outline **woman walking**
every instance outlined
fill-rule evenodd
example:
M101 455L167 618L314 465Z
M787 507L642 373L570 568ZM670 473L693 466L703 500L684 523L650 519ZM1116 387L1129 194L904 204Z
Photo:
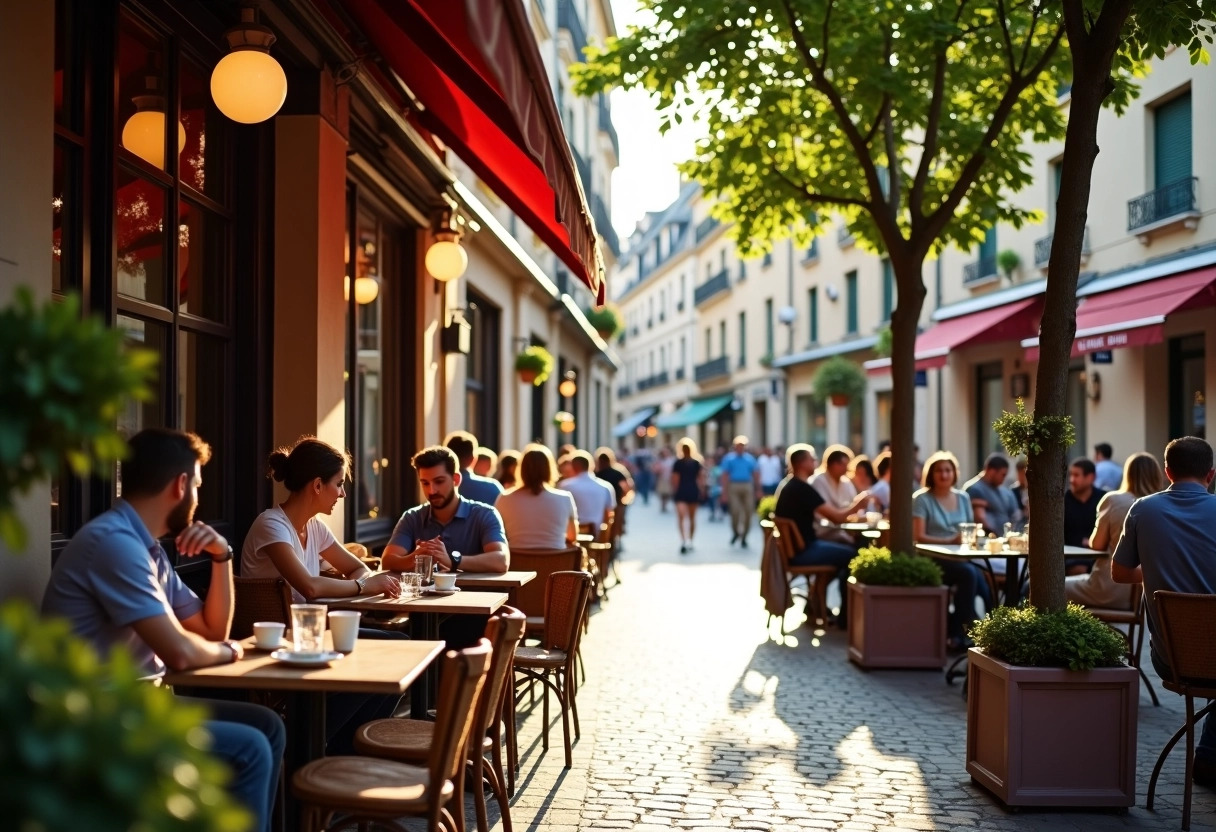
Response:
M696 510L702 498L704 479L704 465L693 440L686 437L677 444L678 456L672 466L671 481L681 542L680 554L686 554L691 551L695 532Z

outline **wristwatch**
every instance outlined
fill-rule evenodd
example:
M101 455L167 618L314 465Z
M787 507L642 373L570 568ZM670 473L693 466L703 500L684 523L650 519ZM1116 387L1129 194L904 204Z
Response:
M459 570L463 557L460 552L451 552L449 556L452 565L450 569L454 572Z
M371 575L366 575L355 579L354 580L357 586L357 595L362 595L364 590L364 586L369 579Z
M224 563L233 560L234 556L234 551L229 543L227 550L227 554L216 557L211 557L212 562L217 564Z

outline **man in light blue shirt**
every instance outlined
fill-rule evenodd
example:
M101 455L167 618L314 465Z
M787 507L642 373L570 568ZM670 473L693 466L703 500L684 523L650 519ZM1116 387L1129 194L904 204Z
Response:
M728 497L733 533L730 545L739 542L743 548L747 548L746 537L750 527L752 513L761 495L761 486L757 461L753 455L747 452L748 440L747 436L739 435L734 438L732 451L726 454L720 461L722 490Z
M1165 473L1171 484L1167 490L1137 500L1131 507L1124 522L1123 532L1113 555L1112 576L1118 583L1143 583L1150 635L1150 657L1159 674L1164 677L1173 676L1155 642L1158 631L1153 595L1158 590L1202 594L1216 594L1216 497L1207 492L1215 477L1212 446L1199 437L1184 437L1170 442L1165 449ZM1201 785L1216 788L1216 722L1210 714L1206 719L1196 750L1193 781Z
M478 448L478 440L474 435L466 431L454 431L445 438L444 445L454 453L459 463L460 483L460 493L465 498L493 506L504 490L502 486L497 480L472 474L472 469Z
M1122 466L1113 461L1113 447L1108 443L1102 442L1094 446L1095 479L1094 488L1107 492L1118 490L1122 483Z

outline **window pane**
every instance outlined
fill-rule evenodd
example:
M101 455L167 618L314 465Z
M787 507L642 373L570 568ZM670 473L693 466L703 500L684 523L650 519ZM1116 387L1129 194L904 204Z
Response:
M53 217L52 232L52 291L59 293L78 286L79 264L79 252L75 233L79 219L79 208L75 199L78 168L76 164L77 153L75 148L56 142L54 147L52 200L51 204Z
M226 358L226 344L224 340L182 330L178 334L178 344L176 393L179 406L178 428L196 433L216 450L229 448L227 422L229 388L227 382L229 375ZM224 473L233 463L219 452L203 471L204 485L199 491L198 519L212 522L225 518L227 478Z
M77 54L71 45L72 20L66 0L56 0L55 17L55 56L54 93L55 123L79 132L79 108L80 85L78 79L79 62Z
M209 84L210 72L187 59L181 61L180 87L181 91L180 113L185 135L184 146L179 157L179 174L183 185L194 189L220 202L226 202L229 164L227 122L218 111L211 96Z
M179 205L178 248L179 310L223 323L228 320L228 280L231 273L229 251L230 234L228 221L220 216L184 199Z
M354 392L357 398L358 434L355 455L354 486L358 518L374 518L380 516L383 497L382 464L385 449L383 433L383 394L381 316L387 286L380 281L386 259L392 255L384 250L385 240L376 217L360 212L355 249L355 279L351 289L355 294L358 343L354 381Z
M165 325L118 314L115 327L124 333L124 343L131 348L140 348L152 350L161 356L159 375L163 378L165 374L168 331ZM118 416L117 427L123 437L127 439L146 427L164 426L165 414L161 385L159 381L152 386L153 397L145 402L128 401ZM121 464L119 462L116 494L121 497Z
M162 305L166 303L166 287L165 272L167 264L164 247L164 234L166 195L164 189L128 172L120 168L117 182L116 205L116 223L117 245L115 264L118 293Z
M124 9L120 21L118 66L119 84L117 125L121 147L144 163L160 170L166 170L167 137L165 128L169 103L166 95L165 46L163 39L139 22ZM180 147L184 142L184 128L179 124L174 141Z

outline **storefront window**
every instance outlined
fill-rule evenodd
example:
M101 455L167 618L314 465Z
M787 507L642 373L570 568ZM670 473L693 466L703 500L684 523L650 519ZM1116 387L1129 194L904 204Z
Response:
M975 467L980 466L990 453L1002 450L1002 445L999 437L993 428L994 421L999 418L1004 408L1004 385L1002 362L991 362L976 366L976 447Z
M469 429L477 436L480 443L499 451L499 415L497 404L499 400L501 347L500 340L501 311L477 293L468 291L465 316L471 327L471 348L466 360L466 416Z
M392 288L384 278L385 264L391 262L392 253L385 249L391 244L377 215L363 207L358 213L354 232L355 246L348 246L347 269L345 288L349 319L353 320L355 336L355 352L350 367L350 391L353 401L352 423L356 428L350 444L354 464L352 488L358 519L376 519L383 512L383 473L387 459L384 441L383 329L382 312L391 301Z
M808 394L796 396L795 403L795 433L794 440L798 442L806 442L812 444L819 453L827 446L826 412L824 405L815 401L814 397Z
M1205 344L1203 334L1197 334L1180 338L1171 339L1169 343L1171 376L1170 383L1170 437L1191 436L1206 438Z

